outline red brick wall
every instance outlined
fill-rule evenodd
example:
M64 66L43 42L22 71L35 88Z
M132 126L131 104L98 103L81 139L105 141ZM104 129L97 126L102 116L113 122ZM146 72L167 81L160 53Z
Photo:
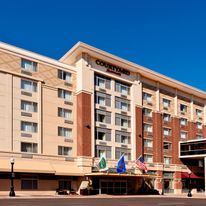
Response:
M180 127L179 118L173 117L172 120L172 163L175 164L180 164L181 162L178 156L179 152L178 145L180 138Z
M136 107L136 157L139 157L142 153L142 146L143 136L142 131L143 133L142 129L143 130L142 126L143 122L142 115L142 108L140 107Z
M77 156L91 156L91 113L91 95L83 92L77 95Z
M197 132L196 123L194 122L188 122L189 129L188 140L195 139L196 137L196 130Z
M203 125L203 136L205 139L206 135L206 125Z
M163 148L162 131L162 118L161 113L153 112L153 156L154 154L153 159L153 161L156 162L162 162L163 158Z

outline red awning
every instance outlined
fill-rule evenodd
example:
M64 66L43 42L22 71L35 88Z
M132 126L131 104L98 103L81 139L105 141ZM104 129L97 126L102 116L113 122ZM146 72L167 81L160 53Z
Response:
M196 174L192 173L190 175L191 180L192 179L204 179L204 177L202 176L197 176ZM186 172L182 172L181 174L181 178L184 179L185 178L189 178L189 174Z

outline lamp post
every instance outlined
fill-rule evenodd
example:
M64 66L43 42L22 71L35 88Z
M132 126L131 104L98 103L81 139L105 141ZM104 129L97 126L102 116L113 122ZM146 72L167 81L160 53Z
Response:
M13 170L15 159L13 158L10 159L11 167L11 180L10 191L9 195L10 197L14 197L15 196L14 187L14 168Z
M191 190L191 173L193 172L189 171L188 173L189 177L188 190L188 194L187 195L188 197L192 197Z

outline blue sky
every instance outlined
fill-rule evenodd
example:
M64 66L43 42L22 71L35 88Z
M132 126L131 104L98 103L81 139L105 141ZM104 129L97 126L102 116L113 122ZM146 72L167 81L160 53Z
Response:
M0 0L0 40L7 43L57 59L61 57L65 53L78 41L82 41L123 58L134 62L198 88L206 91L206 11L206 0L100 0L13 0Z

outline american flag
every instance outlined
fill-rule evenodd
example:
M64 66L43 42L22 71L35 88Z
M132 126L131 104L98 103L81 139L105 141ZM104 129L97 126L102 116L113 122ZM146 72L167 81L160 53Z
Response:
M141 155L137 158L136 162L135 162L138 168L145 171L146 173L148 171L144 161L144 159L142 155Z

